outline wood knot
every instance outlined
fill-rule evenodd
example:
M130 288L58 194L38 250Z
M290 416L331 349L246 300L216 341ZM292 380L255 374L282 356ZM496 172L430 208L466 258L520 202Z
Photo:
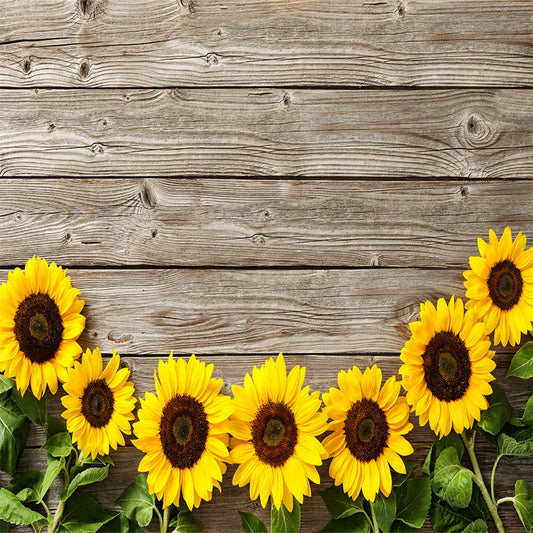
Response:
M148 181L143 181L140 188L139 195L140 201L143 206L147 209L152 209L156 206L157 202L157 197L155 193L152 189Z
M216 65L217 65L219 61L218 57L216 53L208 53L205 57L206 62L209 66Z
M51 123L50 123L47 129L49 133L52 133L56 128L55 124Z
M83 80L87 79L89 75L90 71L90 64L88 60L84 58L81 63L79 69L79 77Z
M32 62L30 57L23 59L21 66L23 73L27 75L31 72L32 66Z
M404 4L401 1L398 5L397 10L398 15L400 18L404 18L406 9Z
M289 93L285 92L282 99L283 104L285 107L289 107L291 103L291 97Z
M462 133L461 138L463 146L477 148L481 148L490 146L496 142L499 136L497 129L491 122L479 114L473 113L464 119L462 129L461 127Z
M465 199L468 197L469 193L469 189L468 185L461 185L458 191L458 195L461 199Z
M104 152L104 148L102 144L98 143L95 143L91 145L91 150L93 154L98 155L102 155Z
M78 10L80 17L87 19L95 18L98 15L103 12L104 8L104 0L78 0Z
M194 0L179 0L179 4L182 5L180 6L190 13L193 13L194 11L195 6L194 5Z
M253 236L252 234L251 240L254 245L258 245L262 246L265 245L266 241L266 239L264 235L262 234L254 234Z
M110 332L107 337L109 341L119 344L126 343L132 341L133 337L132 335L128 334L123 334L112 332Z

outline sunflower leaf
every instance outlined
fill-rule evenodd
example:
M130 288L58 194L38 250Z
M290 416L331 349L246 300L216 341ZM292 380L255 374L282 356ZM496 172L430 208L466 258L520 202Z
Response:
M530 427L533 427L533 395L531 396L530 396L525 406L523 415L522 416L519 420L521 423Z
M16 495L19 501L28 502L34 502L39 500L39 494L42 483L44 477L41 471L37 470L31 470L21 475L16 481L9 484L6 488L11 492Z
M478 519L473 522L472 522L464 529L462 533L488 533L488 527L487 523L483 520L482 519Z
M98 533L143 533L141 529L137 525L134 520L129 520L124 513L118 512L114 518L99 528ZM116 513L116 511L105 509L109 513Z
M375 501L371 503L372 508L373 508L377 523L379 527L382 531L389 531L396 516L396 495L393 491L387 498L381 492L376 495Z
M365 512L363 505L364 500L361 493L355 501L343 491L341 486L333 486L321 492L320 495L324 501L330 513L335 520L349 517L355 514Z
M515 484L515 489L514 506L527 532L533 532L533 491L524 480L517 480Z
M3 487L0 491L0 515L5 522L16 525L29 525L37 521L44 519L44 516L24 506L13 493Z
M46 450L49 454L56 458L61 457L68 457L73 449L71 438L69 433L60 432L62 433L57 433L48 438L42 448Z
M418 533L420 529L421 528L416 528L408 526L402 522L398 520L395 520L392 525L390 530L390 533Z
M412 473L416 465L415 463L411 462L406 462L405 464L406 470L406 474L400 474L396 472L392 472L392 487L398 487L405 483Z
M461 465L458 457L457 450L453 447L448 447L439 456L435 464L434 476L431 483L433 490L437 496L445 501L455 508L464 508L468 506L472 496L472 487L473 483L472 472Z
M5 393L0 396L0 470L6 472L10 477L14 477L16 466L26 443L30 423L28 418L22 413L17 405L11 397L10 393Z
M401 521L408 526L416 528L421 528L424 522L430 506L431 500L431 494L430 481L429 477L425 476L420 478L414 478L407 480L402 489L397 495L397 504L396 519Z
M65 501L76 491L78 487L102 481L107 478L109 470L109 464L104 467L95 467L86 469L76 474L70 482L66 490L62 491L60 497L61 501Z
M520 457L525 457L533 454L533 438L520 439L514 438L504 433L502 433L498 438L498 451L499 455L512 455Z
M271 510L271 533L298 533L299 531L301 518L300 509L300 505L294 498L292 512L287 511L288 510L283 503L279 509L272 505Z
M123 509L128 518L136 520L140 527L145 527L149 525L152 519L155 502L154 497L149 493L146 474L140 474L133 483L126 488L115 502Z
M57 459L52 456L48 456L48 466L43 478L43 479L39 488L39 499L43 499L50 487L54 480L64 468L66 462L64 457Z
M533 341L529 341L522 346L515 354L511 362L507 376L515 376L524 379L533 378Z
M370 533L370 523L366 515L362 514L357 514L344 518L331 520L321 531L321 533Z
M47 428L46 426L47 434L47 439L59 433L67 433L68 431L65 424L48 415L47 418Z
M15 384L15 382L13 379L7 378L2 374L0 372L0 394L1 394L10 390L14 388Z
M105 524L115 518L117 511L108 511L101 506L96 500L87 494L80 492L76 492L66 501L63 517L60 524L59 533L95 533Z
M436 461L442 451L449 447L454 447L457 451L459 459L460 461L464 453L464 445L460 437L456 433L452 433L440 439L435 440L425 461L422 470L424 474L432 475Z
M190 511L179 511L176 517L172 521L169 525L173 528L173 533L199 533L202 528L200 523L195 519Z
M268 533L266 525L257 517L251 513L238 511L241 519L243 533Z
M505 392L500 386L495 383L492 383L492 387L493 391L491 395L487 397L489 403L489 407L481 413L480 419L477 423L480 428L492 435L496 435L500 433L504 426L511 419L511 406L508 401Z

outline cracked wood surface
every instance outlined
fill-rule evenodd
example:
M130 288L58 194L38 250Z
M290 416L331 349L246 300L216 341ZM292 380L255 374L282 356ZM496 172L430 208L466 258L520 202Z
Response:
M501 0L388 0L384 1L340 0L321 2L313 0L151 0L141 3L135 0L34 0L24 3L0 0L0 86L66 87L247 86L426 86L430 87L473 86L523 87L532 85L533 64L531 54L533 4L528 0L506 1L503 9Z
M169 90L15 90L1 89L0 97L0 175L95 176L208 176L231 177L262 176L406 178L410 177L531 178L533 171L533 146L532 141L533 91L507 89L378 91L322 90L175 89Z

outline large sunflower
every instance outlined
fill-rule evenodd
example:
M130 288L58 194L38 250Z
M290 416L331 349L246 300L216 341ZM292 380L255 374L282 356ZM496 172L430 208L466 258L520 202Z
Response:
M491 343L487 335L484 323L477 322L474 312L470 310L465 312L462 300L452 297L448 304L442 298L437 301L437 308L429 301L421 304L420 321L409 323L412 335L403 348L400 356L403 363L399 371L403 378L402 384L407 392L407 400L420 418L420 424L425 425L429 419L430 428L441 436L447 435L453 427L457 434L472 426L474 420L480 420L480 411L489 407L485 396L493 393L489 383L495 379L490 373L496 366L493 360L494 352L490 350Z
M403 436L414 427L409 421L409 405L404 397L399 397L400 386L395 377L389 378L381 389L382 373L380 369L376 365L366 369L363 375L355 365L349 372L341 371L338 375L338 388L330 388L329 393L322 394L325 405L324 410L332 420L329 424L329 429L333 431L322 443L332 458L329 470L330 475L335 481L336 486L342 483L344 491L355 500L362 490L364 497L372 502L380 490L387 498L392 490L391 467L399 473L405 473L406 469L400 455L410 455L413 451L412 446Z
M66 420L67 428L73 435L73 439L85 456L91 455L93 459L99 454L107 456L110 447L117 450L117 445L125 445L123 434L131 434L130 422L134 419L133 410L136 401L133 382L128 381L130 373L126 367L119 370L120 358L116 350L104 370L100 351L97 347L93 352L89 349L83 354L81 363L76 361L70 370L64 388L67 394L60 399L66 410L62 415Z
M24 273L19 267L8 274L8 282L0 286L0 369L6 377L15 377L18 389L24 394L31 382L31 389L36 398L40 399L48 387L53 394L57 393L58 381L64 382L67 378L67 371L79 356L82 350L77 341L85 326L85 318L80 314L85 302L77 297L81 291L71 286L70 278L62 268L53 263L49 264L43 259L34 257L26 263Z
M470 257L470 270L464 272L467 302L466 309L473 309L478 317L486 323L488 333L494 332L494 343L506 346L508 342L513 346L520 342L521 333L526 333L532 329L533 313L533 247L525 251L526 237L520 231L513 242L511 229L506 226L500 241L492 229L489 232L489 245L482 239L478 237L478 245L480 256Z
M279 354L277 360L270 359L260 368L254 367L252 375L246 374L243 387L233 386L235 412L231 423L232 443L231 457L234 462L239 464L233 478L233 483L241 487L249 483L251 500L259 498L264 508L270 496L275 507L280 508L282 503L290 512L293 508L293 496L302 504L304 495L311 496L309 480L319 484L319 475L316 469L328 455L316 437L325 431L327 418L324 413L319 412L321 401L319 391L309 394L309 387L302 388L306 369L295 366L287 376L283 355Z
M171 353L168 362L158 361L159 380L155 371L154 376L157 395L147 392L138 413L139 421L134 424L134 434L138 437L132 443L146 454L139 464L139 471L148 473L147 479L150 492L163 500L163 506L179 505L181 495L190 510L199 506L201 500L211 500L213 487L219 488L226 469L225 462L229 462L229 450L228 421L233 409L230 397L219 394L224 380L211 378L213 367L197 360L193 354L187 363L182 359L174 360Z

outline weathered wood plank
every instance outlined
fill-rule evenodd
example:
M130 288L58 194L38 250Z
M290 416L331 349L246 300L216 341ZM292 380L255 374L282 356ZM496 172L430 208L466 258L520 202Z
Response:
M399 357L389 356L355 355L339 356L297 356L287 355L287 363L289 368L296 364L304 365L307 369L306 383L314 390L326 391L330 386L335 386L337 373L356 364L362 369L374 363L381 367L385 378L396 373L400 363ZM206 531L240 531L238 519L233 529L235 509L244 510L259 514L264 520L268 520L268 514L256 503L250 503L246 489L239 489L230 485L234 469L230 468L224 479L222 494L217 494L211 504L203 504L197 514ZM111 506L123 488L137 476L137 465L143 455L130 445L112 454L116 467L112 469L108 480L91 488L89 492L105 505ZM215 364L214 376L224 378L223 392L229 393L232 384L242 384L245 372L251 372L252 365L260 365L266 358L257 356L234 356L206 356L201 359ZM327 521L329 515L317 492L331 486L326 465L320 469L322 482L320 488L315 486L312 498L306 501L303 511L303 522L302 531L318 531ZM530 467L530 458L522 458L511 461L503 460L498 468L497 492L500 496L512 494L515 478L525 475L528 482L533 484L533 472ZM498 355L497 360L498 365L494 374L507 393L511 403L516 406L523 405L532 391L528 381L513 378L504 379L511 359L510 355ZM158 362L156 357L130 357L124 359L132 370L132 378L135 382L137 395L143 395L146 390L153 391L153 370ZM413 413L412 418L415 428L408 436L416 452L409 458L421 466L434 438L433 433L426 427L420 428ZM494 450L480 437L477 446L480 463L484 473L488 476L495 457ZM44 453L29 449L24 452L19 472L34 468L42 468L45 464ZM502 508L505 522L509 528L517 528L519 524L510 505L507 509ZM57 417L61 411L58 396L48 399L49 411ZM42 434L33 432L29 442L33 446L42 444ZM54 508L61 487L57 486L48 503ZM6 476L0 476L0 485L7 481ZM431 530L428 524L425 530Z
M487 238L489 226L500 234L506 225L533 238L533 188L530 181L406 181L274 180L189 179L173 180L143 179L113 180L15 180L0 180L0 229L2 252L0 263L7 266L22 264L34 254L50 258L66 266L146 265L163 266L299 266L467 267L469 255L477 255L477 236Z
M223 3L212 0L151 0L140 4L134 0L95 0L80 2L64 0L36 0L24 3L1 0L0 5L3 22L0 32L0 84L4 86L101 86L109 87L202 86L387 85L449 86L523 86L532 84L533 64L531 58L532 4L529 0L507 1L503 10L499 0L473 2L466 0L389 0L381 2L335 0L325 3L291 0L276 3L269 0L227 0Z
M111 90L36 90L0 90L0 175L44 175L213 176L403 177L531 178L533 170L533 150L531 128L533 112L533 90L373 91L327 90Z
M218 354L231 353L275 353L282 351L297 353L399 353L410 334L407 323L418 316L419 303L428 299L435 300L439 297L464 296L463 278L461 270L376 269L336 270L265 270L187 269L165 270L158 269L125 271L118 270L70 270L73 284L81 290L81 296L86 302L86 329L81 338L82 345L97 346L109 353L114 347L121 353L133 355L174 352L189 354L193 352ZM0 280L7 280L7 270L0 272Z

